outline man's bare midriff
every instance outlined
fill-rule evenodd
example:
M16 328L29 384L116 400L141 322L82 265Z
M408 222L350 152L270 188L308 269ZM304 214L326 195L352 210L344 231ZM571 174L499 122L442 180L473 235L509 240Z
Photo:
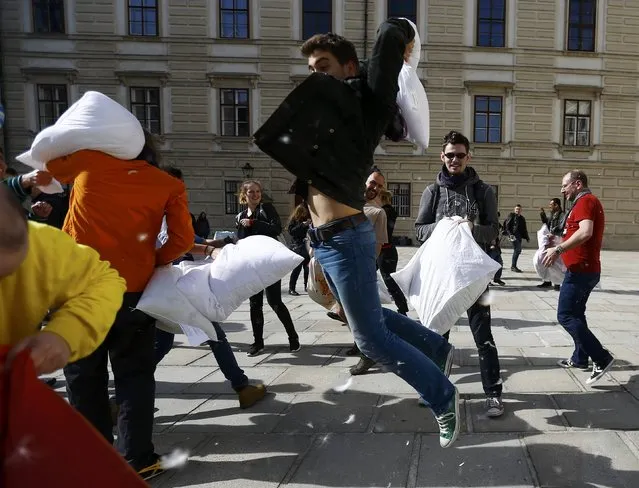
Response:
M338 202L324 194L312 186L309 186L308 197L308 205L313 225L317 227L324 225L336 220L361 213L361 211Z

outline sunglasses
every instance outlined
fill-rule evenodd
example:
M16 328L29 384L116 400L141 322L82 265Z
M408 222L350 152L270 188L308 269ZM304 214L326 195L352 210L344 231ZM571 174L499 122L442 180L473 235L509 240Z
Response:
M459 160L461 160L467 157L467 154L465 153L454 153L450 152L452 153L445 153L446 158L452 160L456 158Z

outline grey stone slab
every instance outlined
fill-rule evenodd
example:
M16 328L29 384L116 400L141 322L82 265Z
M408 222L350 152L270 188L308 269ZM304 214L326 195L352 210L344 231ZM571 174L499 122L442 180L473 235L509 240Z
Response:
M274 347L284 348L288 349L289 345L288 336L283 329L280 323L276 332L265 337L265 345L271 349ZM308 331L298 331L300 344L304 347L312 345L320 338L323 333L322 332Z
M574 341L572 339L565 330L559 326L553 331L542 331L537 334L540 340L543 345L548 347L565 346L570 346L574 345Z
M318 368L299 366L300 367L290 368L273 382L273 387L277 392L283 385L297 385L307 389L306 393L317 393L332 392L334 388L343 389L347 392L351 391L355 389L359 391L371 391L363 389L361 386L356 387L355 382L347 370L336 368Z
M295 396L289 408L281 417L280 421L275 428L273 432L286 433L328 433L365 432L375 411L379 395L371 394L353 394L349 395L329 394L322 395L312 394L301 394Z
M292 353L285 349L270 355L261 363L264 366L280 366L284 367L297 366L321 366L328 362L339 350L339 347L314 346L303 346L300 351Z
M583 391L567 370L557 367L548 369L512 367L507 373L507 378L504 384L504 392L511 393L540 393L563 392L578 392Z
M557 347L523 347L522 349L523 353L533 366L557 366L557 362L562 359L570 358L575 347L569 346L559 346Z
M392 397L384 397L382 403L378 408L377 418L373 427L373 431L377 433L409 433L413 432L428 433L438 433L439 429L432 411L428 408L423 406L418 403L418 394L412 396ZM461 422L460 432L464 433L468 430L466 426L464 401L460 400L460 414Z
M478 366L473 367L467 367L453 368L449 377L450 381L454 384L462 395L483 395L484 393L481 381L480 371Z
M639 484L639 461L615 432L570 432L558 434L544 434L523 438L542 487L563 488L636 488Z
M514 331L509 331L497 330L492 332L495 344L498 348L503 347L513 347L536 346L544 345L540 339L538 334L530 332L524 332L520 330Z
M593 429L628 430L639 429L639 402L628 393L623 391L608 391L603 393L586 393L575 395L553 395L564 416L572 427L576 428Z
M193 384L217 370L217 367L209 368L197 368L185 366L180 367L176 366L162 366L161 362L155 371L156 389L156 395L161 396L167 394L174 394L182 392L186 390Z
M276 395L269 394L266 398L254 405L250 409L240 410L237 395L221 395L205 402L171 428L170 432L199 432L208 433L223 432L244 433L248 432L257 433L270 433L280 420L280 415L286 409L293 398L293 395L280 394Z
M475 342L473 336L468 327L459 327L459 331L451 331L449 338L450 342L455 345L455 347L465 348L470 347L476 347Z
M339 322L326 317L323 319L315 321L313 325L309 329L310 331L317 332L339 332L347 329L347 327L340 322Z
M189 394L231 394L232 390L230 382L226 379L220 370L208 375L190 386L183 392ZM252 383L261 383L268 385L285 371L286 369L282 367L270 366L264 366L262 367L248 368L243 368L244 373Z
M242 345L232 344L232 348L236 360L239 366L243 368L246 367L253 367L261 363L269 356L271 352L266 352L257 356L248 356L247 353L250 346L250 342L247 342ZM213 354L209 353L200 359L190 364L189 366L200 367L207 367L218 368L218 363Z
M196 455L192 456L185 468L177 472L170 478L159 477L162 483L154 486L158 488L181 487L216 488L262 488L279 486L295 462L307 449L311 441L310 436L287 435L265 435L261 436L226 434L222 436L213 436L197 450Z
M192 348L174 347L162 360L161 364L164 366L186 366L198 360L211 353L210 348L206 347Z
M292 488L331 487L377 487L384 488L405 486L409 470L412 447L413 435L399 434L327 434L322 436L304 459L287 486Z
M452 449L441 449L438 436L423 435L418 467L416 488L434 488L455 487L490 488L494 487L515 488L533 488L535 485L526 461L526 454L517 436L503 435L472 434L460 437Z
M507 367L508 365L517 366L527 365L528 363L526 359L519 348L511 347L498 347L500 362L501 367ZM479 356L476 348L457 348L454 352L455 357L454 364L461 366L468 366L479 367Z
M348 347L340 348L337 352L323 367L337 367L347 369L357 364L360 359L360 355L354 356L347 356L346 352L352 345Z
M191 395L183 394L176 398L172 397L156 398L155 402L155 406L157 410L154 417L155 421L154 426L154 431L159 433L165 431L198 407L212 397L205 395Z
M559 413L555 409L551 398L545 395L529 394L516 394L503 396L505 411L501 417L491 418L486 416L485 400L472 399L467 401L471 413L474 432L500 432L525 433L532 432L561 431L566 430Z
M314 345L329 345L337 347L343 347L347 346L352 345L354 341L353 336L349 329L346 327L342 327L342 330L335 332L324 332L314 343Z

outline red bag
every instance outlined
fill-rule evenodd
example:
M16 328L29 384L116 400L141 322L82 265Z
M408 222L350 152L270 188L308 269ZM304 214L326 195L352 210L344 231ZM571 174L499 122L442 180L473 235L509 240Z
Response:
M107 441L76 411L37 377L28 350L21 352L14 360L9 371L4 368L9 347L0 345L0 487L5 488L74 488L78 487L107 488L121 487L142 488L148 486Z

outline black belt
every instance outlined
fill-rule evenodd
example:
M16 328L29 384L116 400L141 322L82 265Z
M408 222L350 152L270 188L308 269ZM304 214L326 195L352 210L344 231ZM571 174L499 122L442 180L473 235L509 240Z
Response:
M360 213L337 220L316 228L309 229L308 234L309 239L312 243L317 244L328 240L337 234L345 230L353 228L368 220L364 213Z

